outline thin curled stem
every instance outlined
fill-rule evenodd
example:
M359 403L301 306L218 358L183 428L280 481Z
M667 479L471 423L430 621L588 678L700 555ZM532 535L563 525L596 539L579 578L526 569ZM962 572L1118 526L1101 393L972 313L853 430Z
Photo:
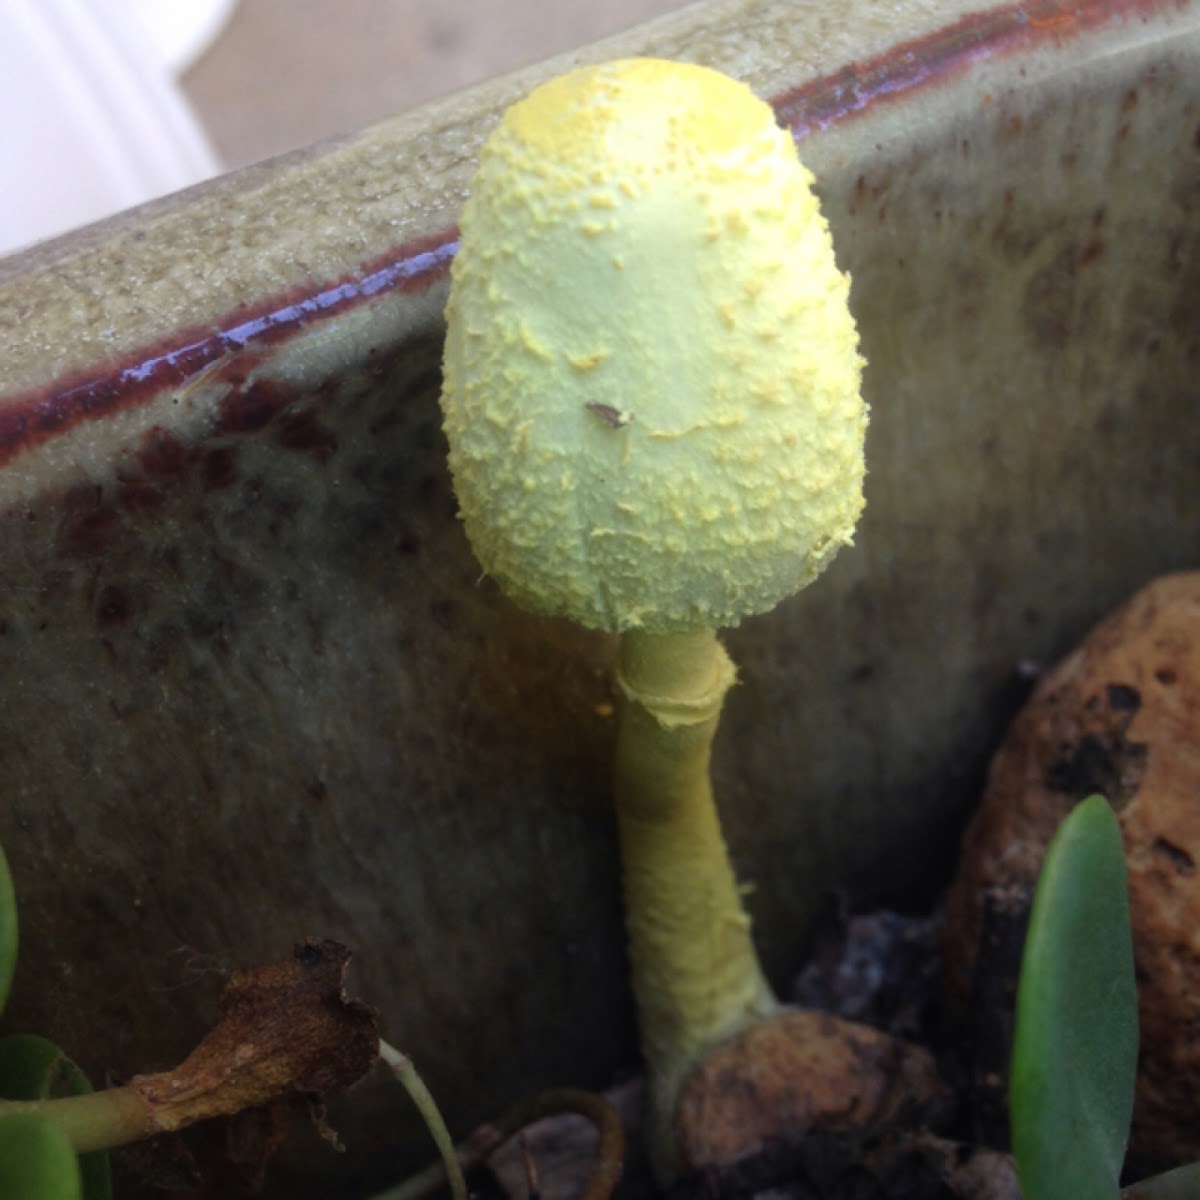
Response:
M625 1135L619 1116L611 1104L601 1096L583 1089L548 1089L509 1110L498 1122L482 1126L457 1148L454 1157L457 1165L466 1172L481 1163L524 1128L544 1118L570 1113L582 1116L593 1124L599 1136L595 1163L581 1200L609 1200L622 1174L625 1155ZM447 1182L446 1161L430 1165L392 1188L376 1195L372 1200L422 1200Z
M454 1143L436 1102L409 1058L381 1038L379 1042L379 1055L405 1089L421 1116L440 1154L443 1178L449 1185L453 1200L469 1200L462 1168L456 1155Z

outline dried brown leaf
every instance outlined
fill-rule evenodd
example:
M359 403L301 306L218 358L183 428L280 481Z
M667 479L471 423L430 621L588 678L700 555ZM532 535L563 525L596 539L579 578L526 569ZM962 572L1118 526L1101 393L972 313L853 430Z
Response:
M343 983L351 955L346 947L331 941L310 941L297 947L291 959L235 973L221 998L216 1024L192 1054L174 1071L134 1078L130 1085L147 1105L159 1130L176 1130L194 1122L259 1107L292 1095L323 1095L345 1089L369 1070L379 1053L376 1014L367 1006L346 996Z

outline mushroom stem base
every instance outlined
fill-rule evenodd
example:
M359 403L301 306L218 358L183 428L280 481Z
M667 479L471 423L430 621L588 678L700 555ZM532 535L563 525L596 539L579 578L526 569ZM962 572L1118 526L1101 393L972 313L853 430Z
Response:
M725 693L735 680L734 667L712 631L681 635L625 634L618 677L626 701L618 740L615 783L633 983L650 1086L652 1153L660 1173L670 1176L676 1164L673 1129L674 1106L683 1079L705 1052L752 1021L775 1011L778 1006L761 969L715 807L709 772L712 745Z

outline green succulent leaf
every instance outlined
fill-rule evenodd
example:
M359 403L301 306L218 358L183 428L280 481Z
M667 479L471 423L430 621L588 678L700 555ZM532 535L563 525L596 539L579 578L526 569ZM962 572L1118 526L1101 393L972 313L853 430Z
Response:
M1125 862L1119 825L1106 799L1096 795L1080 803L1062 824L1047 852L1035 894L1020 975L1010 1089L1012 1144L1020 1184L1026 1200L1114 1200L1120 1195L1119 1178L1130 1127L1137 1055L1137 1003Z
M90 1083L80 1068L49 1040L35 1035L21 1034L0 1038L0 1097L13 1100L41 1100L88 1094L92 1091ZM83 1200L111 1200L112 1192L110 1169L107 1152L95 1152L78 1156L78 1164ZM0 1198L8 1195L0 1188Z
M92 1089L84 1073L52 1041L35 1035L15 1034L0 1039L0 1098L19 1100L43 1100L90 1093Z
M81 1174L74 1151L65 1133L48 1118L34 1113L15 1113L0 1116L0 1195L6 1200L83 1200Z
M16 965L18 942L18 919L15 893L9 869L2 847L0 847L0 1012L2 1012L7 999Z

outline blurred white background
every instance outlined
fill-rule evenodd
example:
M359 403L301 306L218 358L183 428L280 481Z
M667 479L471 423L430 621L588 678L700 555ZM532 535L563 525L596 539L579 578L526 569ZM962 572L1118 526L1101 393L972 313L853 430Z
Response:
M419 0L0 0L0 110L6 118L0 144L0 254L239 166L342 132L349 132L397 111L680 7L683 0Z

